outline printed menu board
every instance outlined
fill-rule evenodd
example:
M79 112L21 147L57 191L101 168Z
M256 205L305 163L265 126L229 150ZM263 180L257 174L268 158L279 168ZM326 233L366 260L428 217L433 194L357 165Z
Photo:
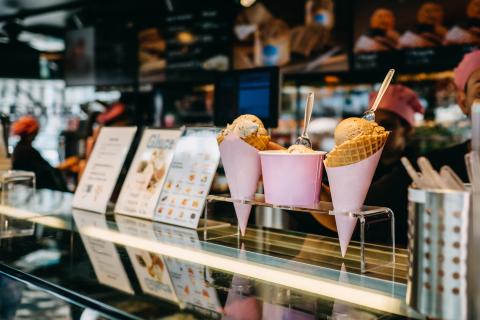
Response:
M164 259L161 255L143 250L127 246L126 249L134 270L143 292L160 298L175 302L178 301L173 285L170 279L169 273ZM122 216L116 216L116 221L121 233L139 237L146 237L150 239L156 239L152 227L152 223L148 221Z
M100 283L131 294L134 293L127 275L114 244L109 241L102 240L84 235L82 231L86 228L91 227L108 230L108 228L105 216L78 210L72 210L73 217L90 260L97 278Z
M75 193L72 206L76 208L102 213L106 212L108 203L114 188L137 129L136 127L115 127L110 128L102 128L79 184Z
M147 129L143 134L142 138L121 190L114 212L145 218L152 219L154 211L173 157L175 146L182 133L182 130L169 130Z
M164 186L154 213L154 220L191 228L197 228L199 220L203 212L206 197L208 194L219 162L220 156L216 136L218 130L213 128L189 128L177 144L175 152Z

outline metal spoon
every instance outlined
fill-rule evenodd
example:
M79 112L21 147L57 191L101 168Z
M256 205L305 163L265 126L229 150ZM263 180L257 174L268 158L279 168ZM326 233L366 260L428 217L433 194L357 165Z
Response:
M312 144L310 138L308 137L307 130L310 121L314 103L314 95L311 91L308 95L307 100L307 104L305 109L304 122L304 126L303 131L300 137L298 137L295 143L295 145L303 145L309 148L312 148Z
M362 117L364 119L370 121L375 121L375 112L389 85L392 79L395 72L395 69L390 69L387 74L380 88L376 98L371 108L365 112L364 113Z

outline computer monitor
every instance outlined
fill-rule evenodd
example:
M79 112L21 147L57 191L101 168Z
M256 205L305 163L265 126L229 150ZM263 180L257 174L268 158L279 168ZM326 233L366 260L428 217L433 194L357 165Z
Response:
M266 127L273 128L278 126L278 122L281 82L279 67L268 67L228 72L219 75L215 84L214 117L214 124L217 126L224 126L228 123L232 123L235 118L243 114L252 114L258 116L263 122Z

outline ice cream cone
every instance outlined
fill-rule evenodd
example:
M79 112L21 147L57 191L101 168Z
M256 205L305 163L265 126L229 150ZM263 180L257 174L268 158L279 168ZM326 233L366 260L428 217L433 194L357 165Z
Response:
M361 161L349 165L334 167L329 166L326 159L325 163L327 174L330 185L333 206L335 211L342 212L346 212L358 210L362 208L366 196L383 149L383 145L379 150L369 157ZM357 219L353 217L340 215L335 215L338 235L343 258L346 253L352 235L356 225Z
M389 132L384 132L380 134L363 135L347 141L339 145L331 152L327 156L325 163L326 166L331 167L338 167L353 164L368 158L374 154L383 147L388 137Z
M261 175L261 170L260 157L257 149L253 147L234 134L230 134L224 138L222 142L219 146L222 162L232 198L242 200L249 199L253 197L256 191L258 182ZM234 205L242 237L244 235L251 209L251 205L248 205L235 203Z

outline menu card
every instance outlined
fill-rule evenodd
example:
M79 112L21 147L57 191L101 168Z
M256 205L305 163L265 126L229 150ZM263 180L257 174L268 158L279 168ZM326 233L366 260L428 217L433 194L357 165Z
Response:
M93 227L108 230L108 228L105 216L78 210L72 211L76 226L79 231L81 238L92 265L97 278L100 283L131 294L134 293L129 280L118 253L113 242L102 240L85 235L82 231L88 227Z
M185 227L192 228L197 228L199 220L202 215L206 197L208 194L219 163L220 155L216 138L218 130L213 128L189 128L177 144L174 156L165 183L164 187L159 198L157 206L154 213L154 220Z
M182 130L170 130L146 129L143 135L136 153L123 185L115 208L115 212L145 218L152 219L154 211L172 160L175 146L182 133Z
M163 256L150 252L132 247L127 246L126 249L129 257L142 290L144 293L174 302L178 302L173 285L170 279L169 273ZM152 227L152 222L123 216L116 216L116 221L120 231L122 233L138 237L146 237L150 239L156 239Z
M108 203L114 188L137 129L136 127L114 127L110 128L102 128L79 184L75 193L72 206L76 208L102 213L106 212Z

